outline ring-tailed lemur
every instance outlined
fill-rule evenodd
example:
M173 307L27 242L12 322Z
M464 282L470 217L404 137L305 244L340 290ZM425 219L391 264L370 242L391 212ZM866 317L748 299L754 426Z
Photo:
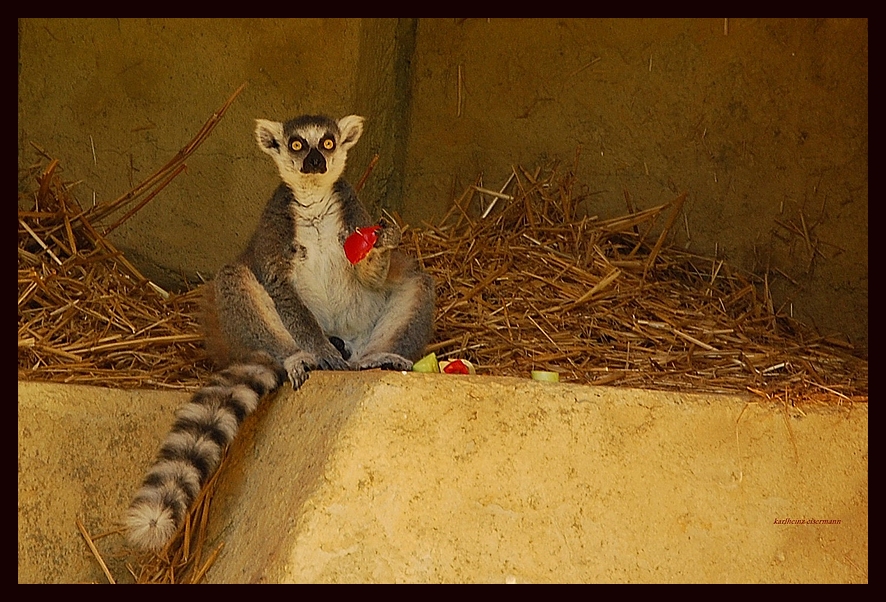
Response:
M396 249L402 235L396 223L381 219L377 241L366 258L352 266L342 249L346 236L373 223L350 185L342 178L347 152L361 136L364 118L351 115L337 121L321 116L302 116L285 123L257 120L256 137L260 148L275 160L283 181L272 196L245 251L234 262L222 268L207 288L205 329L207 349L214 362L224 368L181 409L150 470L129 508L126 524L130 541L140 548L160 550L173 535L204 484L217 468L223 447L232 441L243 419L253 411L262 398L288 380L298 389L313 369L350 370L377 368L408 370L430 340L434 307L434 284L413 259Z

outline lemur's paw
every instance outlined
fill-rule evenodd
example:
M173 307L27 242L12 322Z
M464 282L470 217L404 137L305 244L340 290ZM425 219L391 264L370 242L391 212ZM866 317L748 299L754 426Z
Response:
M392 221L382 217L377 224L382 227L378 232L378 237L374 246L375 248L386 249L391 249L395 248L400 244L401 236L401 231L398 225Z
M412 369L413 362L404 357L394 353L375 353L361 359L353 365L355 369L360 370L379 368L386 370L408 371Z
M314 354L303 351L298 352L285 359L283 364L290 381L294 389L298 389L306 380L311 370L350 370L351 366L341 355L338 349L330 343L320 353Z
M322 358L318 358L316 368L324 370L350 370L351 368L350 364L336 351L335 354L329 355L328 356L324 355Z
M283 365L293 389L297 390L307 380L310 370L314 368L316 359L314 356L306 352L299 352L288 357L284 360Z
M330 340L318 351L314 355L315 359L315 363L312 369L330 370L350 370L351 366L343 357L346 351L349 358L350 353L342 340L338 339L342 346L342 350Z

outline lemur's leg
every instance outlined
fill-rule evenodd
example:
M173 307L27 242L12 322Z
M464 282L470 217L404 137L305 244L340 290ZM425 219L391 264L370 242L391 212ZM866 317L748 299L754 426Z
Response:
M319 349L307 350L300 347L282 321L273 300L248 267L240 263L221 268L215 279L214 301L217 314L216 322L227 345L232 359L241 357L253 351L265 351L283 365L295 389L307 379L307 372L312 369L346 369L350 367L332 343L324 339Z
M389 292L385 310L373 329L367 344L351 360L351 364L355 369L383 368L399 370L409 370L415 360L419 359L432 334L434 307L434 287L432 279L427 275L417 270L413 260L395 251L391 257L391 263L387 284Z

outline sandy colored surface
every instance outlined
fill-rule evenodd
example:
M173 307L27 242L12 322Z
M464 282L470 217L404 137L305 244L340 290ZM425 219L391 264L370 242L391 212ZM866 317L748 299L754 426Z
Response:
M215 498L209 544L226 543L206 580L216 582L867 582L868 558L868 406L789 409L751 403L742 397L676 394L562 384L542 384L520 379L381 373L341 374L315 373L299 393L281 393L245 424ZM183 395L153 391L125 392L87 387L19 383L19 582L105 581L73 522L79 516L94 536L110 528L123 511ZM113 534L97 543L116 578L127 581L121 538ZM811 524L775 524L787 518L838 522Z

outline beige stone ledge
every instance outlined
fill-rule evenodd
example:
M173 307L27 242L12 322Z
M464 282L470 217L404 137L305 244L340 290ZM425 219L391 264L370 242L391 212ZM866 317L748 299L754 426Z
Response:
M226 544L206 579L216 582L867 582L868 565L868 405L795 409L749 402L748 397L673 393L534 382L515 378L375 373L314 373L300 392L283 391L248 421L233 448L214 502L208 545ZM19 582L101 582L105 580L74 524L78 516L93 535L114 527L185 394L159 391L124 391L80 386L19 383ZM127 580L123 541L115 534L97 542L116 578Z

